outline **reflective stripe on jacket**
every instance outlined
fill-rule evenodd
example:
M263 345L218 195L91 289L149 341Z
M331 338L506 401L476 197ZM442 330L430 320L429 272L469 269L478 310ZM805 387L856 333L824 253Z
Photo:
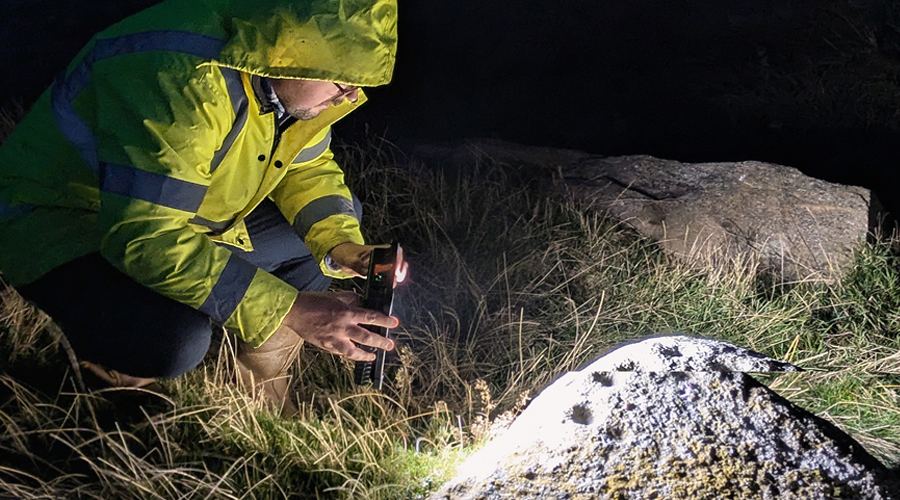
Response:
M328 250L343 242L363 242L350 194L330 149L331 125L366 100L361 92L359 101L330 107L313 120L295 122L277 140L274 113L263 113L251 83L252 75L327 80L359 86L381 85L390 81L396 45L396 0L169 0L120 22L95 37L35 105L0 150L0 268L6 281L14 286L31 282L58 265L96 251L140 283L203 312L236 331L250 344L259 345L278 327L297 296L297 289L238 258L213 240L253 250L242 219L266 197L271 197L304 239L321 265Z

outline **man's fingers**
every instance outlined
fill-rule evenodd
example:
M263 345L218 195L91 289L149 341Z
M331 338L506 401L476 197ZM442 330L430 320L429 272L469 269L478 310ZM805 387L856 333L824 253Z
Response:
M345 268L345 272L346 272L360 278L366 278L368 271L368 259L366 259L365 262L360 261L355 267L356 268L351 267Z
M354 350L344 356L351 360L356 361L368 362L375 361L376 355L358 348L354 348Z
M354 361L362 361L367 362L376 360L376 354L368 352L361 349L356 345L348 340L348 341L340 343L332 352Z
M358 346L367 346L385 350L394 350L394 342L359 325L371 325L386 328L395 328L400 324L398 319L379 312L359 307L357 294L350 292L300 292L288 316L282 323L296 331L307 342L333 354L343 356L355 361L371 361L375 359L375 354L363 350Z
M390 351L394 349L394 341L361 327L358 327L348 332L348 337L358 344L364 345Z
M355 320L358 324L377 326L388 328L396 328L399 324L399 320L392 316L385 315L373 310L358 308Z
M354 342L350 341L349 331L347 336L331 338L327 339L317 346L330 353L348 358L357 361L370 361L375 359L375 355L359 348Z

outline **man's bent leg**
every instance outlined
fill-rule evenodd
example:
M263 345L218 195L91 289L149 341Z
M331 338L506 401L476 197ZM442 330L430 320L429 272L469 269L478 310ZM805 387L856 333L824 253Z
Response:
M301 291L322 291L329 287L331 280L323 275L309 250L272 201L266 199L244 220L254 248L254 252L245 252L239 249L228 247L232 252L251 263L271 273ZM294 416L299 410L290 397L291 378L288 373L290 366L297 357L303 344L301 337L289 328L282 326L257 349L244 342L238 341L236 369L239 380L254 396L261 396L271 409L286 418Z
M317 263L304 243L273 202L266 200L244 220L254 247L254 252L246 252L232 248L233 253L269 272L301 291L325 291L330 285L331 279L323 275ZM255 395L260 395L277 411L284 417L291 417L298 412L296 405L291 401L289 367L296 358L303 343L299 334L283 326L257 349L243 342L238 342L237 369L240 380Z
M208 350L212 333L211 323L207 316L189 307L141 285L111 265L98 252L74 260L51 271L34 282L17 288L21 295L47 313L62 329L79 358L135 377L158 378L176 377L199 365Z
M285 326L281 326L272 336L258 348L254 348L245 342L239 342L236 367L238 376L242 384L254 395L260 395L277 412L284 418L291 418L300 411L290 398L290 377L287 371L299 354L303 341L296 332Z

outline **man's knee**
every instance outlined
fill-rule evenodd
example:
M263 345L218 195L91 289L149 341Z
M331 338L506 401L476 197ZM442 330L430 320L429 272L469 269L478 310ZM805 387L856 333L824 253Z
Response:
M193 369L201 364L210 347L212 334L212 325L208 319L197 318L191 321L190 324L184 325L176 332L172 332L172 336L169 340L169 349L164 347L162 351L157 350L157 358L152 367L148 366L147 369L154 372L151 376L155 378L175 378Z

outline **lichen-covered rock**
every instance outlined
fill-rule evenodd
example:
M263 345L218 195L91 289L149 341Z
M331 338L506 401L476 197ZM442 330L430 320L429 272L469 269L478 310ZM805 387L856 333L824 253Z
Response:
M798 368L788 363L776 360L759 353L721 341L680 335L670 335L645 339L637 343L627 344L607 353L582 371L729 371L752 372L787 372L798 371Z
M505 433L485 446L462 465L456 478L447 483L432 499L452 500L473 499L624 499L717 500L725 498L744 499L900 499L888 471L851 438L831 424L790 403L744 373L727 369L748 366L755 372L769 366L782 372L793 367L723 342L677 337L662 337L623 346L578 372L567 374L539 395ZM704 365L705 353L716 350L731 357ZM669 359L677 370L658 370L669 363Z

